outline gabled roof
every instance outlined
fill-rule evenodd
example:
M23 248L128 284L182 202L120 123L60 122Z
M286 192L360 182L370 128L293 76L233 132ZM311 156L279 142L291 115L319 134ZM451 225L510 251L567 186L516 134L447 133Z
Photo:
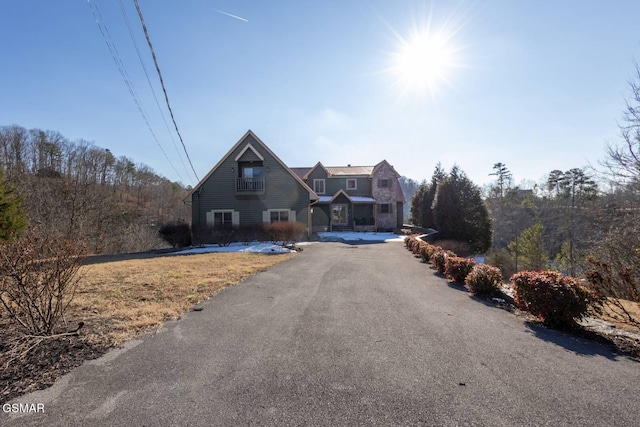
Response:
M187 195L183 200L184 201L190 200L193 193L200 188L203 183L207 180L239 146L243 144L248 136L252 136L255 141L259 144L261 148L272 156L283 168L286 171L301 185L309 192L310 199L317 200L318 198L317 194L295 173L273 152L269 148L253 131L248 130L238 141L219 161L198 183ZM250 149L260 157L262 157L252 144L247 142L247 145L236 158L237 159L241 157L246 151L248 149Z
M343 189L339 189L333 196L319 196L318 201L320 203L333 203L338 196L342 194L352 203L375 203L376 201L374 198L361 196L352 196L346 193Z
M325 168L328 172L330 176L370 176L374 168L373 166L353 166L349 165L347 166L343 166L327 167Z
M310 172L312 168L308 167L292 167L291 170L293 172L299 177L302 179L306 179L305 176Z
M320 167L326 172L328 177L364 176L371 177L384 165L388 166L393 171L398 179L401 175L385 160L384 160L373 166L354 166L350 165L344 166L325 166L320 162L311 168L307 167L302 167L290 168L300 177L306 180L313 171L319 167Z
M303 179L308 179L309 175L315 170L319 168L321 168L325 172L327 176L328 176L332 175L330 173L324 165L320 162L318 162L318 163L308 170L304 176L303 175Z
M251 150L261 161L264 161L264 157L250 144L252 143L247 143L247 144L244 148L233 160L237 161L244 155L247 150ZM256 138L254 134L254 138L258 139Z

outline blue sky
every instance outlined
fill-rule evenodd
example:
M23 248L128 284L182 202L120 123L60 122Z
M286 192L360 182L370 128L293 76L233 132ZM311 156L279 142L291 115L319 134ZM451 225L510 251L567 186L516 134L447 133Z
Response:
M252 129L288 166L337 165L370 165L386 158L401 174L417 180L429 179L438 160L447 170L456 162L478 185L490 182L493 163L504 162L516 180L540 181L551 170L595 165L604 157L606 142L618 140L618 129L634 59L640 60L640 1L593 1L493 0L474 1L420 1L398 0L343 1L139 0L177 122L197 174L201 178L248 129ZM149 166L165 177L192 185L197 182L174 132L147 44L132 0L3 0L0 6L0 125L18 124L25 127L57 130L71 140L82 138ZM411 44L415 33L439 36L449 61L427 89L397 70L403 43ZM163 155L130 94L101 33L100 26L111 41L155 135L172 163ZM123 16L127 17L135 40L171 133L163 121Z

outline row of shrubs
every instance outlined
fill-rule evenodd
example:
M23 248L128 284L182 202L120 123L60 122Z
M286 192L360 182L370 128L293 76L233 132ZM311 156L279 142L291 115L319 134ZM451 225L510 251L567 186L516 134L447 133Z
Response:
M519 309L527 311L541 319L544 324L558 328L572 328L576 326L576 322L586 316L591 309L597 312L601 309L604 299L602 295L583 286L579 279L562 275L555 271L523 271L513 275L509 280L514 293L514 303ZM464 283L473 294L484 297L502 295L503 276L497 267L485 264L477 264L473 258L458 257L454 252L423 241L413 235L405 237L405 246L416 255L450 280L461 284Z
M254 241L280 243L284 246L294 246L302 237L306 229L302 223L296 222L279 222L259 224L243 224L238 226L224 225L191 226L183 222L171 222L162 225L159 229L159 235L174 248L181 248L193 245L214 244L221 246L227 246L234 242L241 242L247 245Z

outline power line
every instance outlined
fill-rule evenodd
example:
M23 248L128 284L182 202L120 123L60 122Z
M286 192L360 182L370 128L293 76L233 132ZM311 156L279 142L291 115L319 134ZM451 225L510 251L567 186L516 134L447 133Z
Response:
M188 170L181 155L175 140L167 122L166 118L164 114L151 81L141 54L136 42L136 40L122 0L118 0L120 8L122 14L140 63L144 72L145 76L154 98L156 105L164 123L167 131L182 165L185 171L189 174Z
M184 180L179 173L164 150L151 126L143 109L127 72L124 64L111 37L107 27L103 20L98 6L89 0L86 0L89 6L101 34L125 84L132 98L144 120L149 130L161 151L180 180L184 182Z
M185 153L194 174L199 181L198 175L196 173L188 153L182 137L179 131L172 109L170 105L167 93L164 83L162 75L159 67L153 46L150 39L143 16L137 0L134 0L135 5L139 16L146 39L149 46L160 81L163 91L168 109L178 136L182 144Z

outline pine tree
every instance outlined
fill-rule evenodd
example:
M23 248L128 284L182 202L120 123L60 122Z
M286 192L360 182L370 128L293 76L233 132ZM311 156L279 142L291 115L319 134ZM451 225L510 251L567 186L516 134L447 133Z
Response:
M423 181L412 198L410 212L411 221L416 225L427 228L435 228L435 223L432 208L436 192L438 182L446 177L446 173L438 162L430 182Z
M548 256L544 246L543 235L543 226L538 223L526 229L513 241L508 246L509 250L514 258L516 263L516 271L527 270L532 270L539 271L545 268L548 263Z
M5 241L10 241L13 237L21 234L25 227L26 223L26 216L22 208L22 198L15 194L15 190L9 186L5 184L1 167L0 169L0 240Z
M433 203L433 216L439 239L449 239L467 243L478 253L482 253L488 250L491 245L492 228L487 207L482 199L480 188L472 182L458 166L454 166L449 174L438 182Z

